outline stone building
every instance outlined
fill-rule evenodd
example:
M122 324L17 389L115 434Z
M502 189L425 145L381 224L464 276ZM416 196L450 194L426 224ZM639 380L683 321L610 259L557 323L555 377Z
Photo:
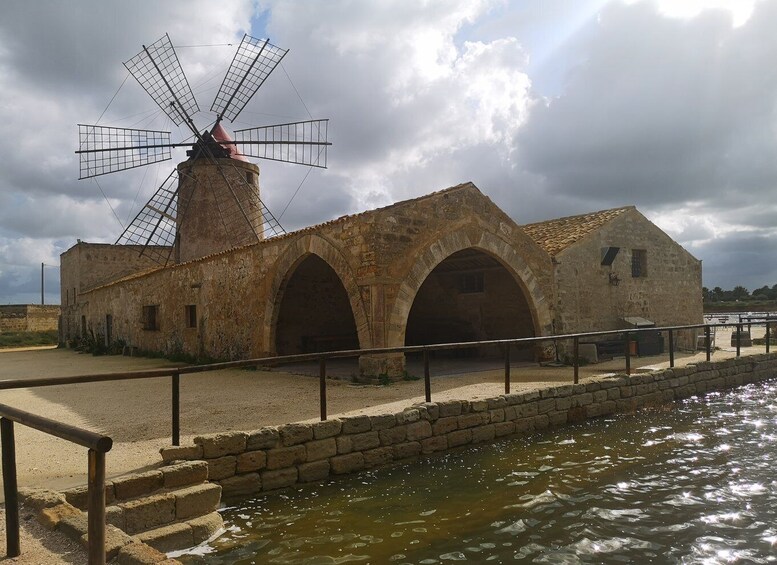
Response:
M701 323L701 264L632 207L523 226L517 224L469 182L448 189L372 211L346 216L312 227L165 267L152 267L128 247L80 242L62 255L63 340L69 340L88 330L141 349L222 359L253 358L269 355L532 336L616 327L625 316L642 316L661 324ZM361 356L361 374L401 373L405 365L403 355Z

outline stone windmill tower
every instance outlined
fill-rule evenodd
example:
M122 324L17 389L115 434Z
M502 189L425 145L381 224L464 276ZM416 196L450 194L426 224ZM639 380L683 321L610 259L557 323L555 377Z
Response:
M184 262L284 233L281 225L261 201L259 189L259 168L246 157L252 157L326 168L328 120L311 120L236 130L233 138L222 125L223 121L233 122L286 54L286 50L247 35L243 38L210 109L217 117L210 128L200 132L193 120L199 108L169 37L165 36L125 62L125 66L174 124L187 127L192 133L193 141L172 143L170 132L79 124L80 179L88 178L171 159L171 148L189 146L188 159L174 169L117 240L118 245L137 245L140 253L163 265L173 262Z

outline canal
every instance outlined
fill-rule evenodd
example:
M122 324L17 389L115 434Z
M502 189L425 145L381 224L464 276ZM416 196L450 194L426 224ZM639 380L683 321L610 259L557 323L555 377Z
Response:
M456 562L493 563L772 563L777 561L777 382L772 380L632 414L614 416L412 462L273 496L263 496L231 505L223 511L228 530L222 536L179 557L185 564L333 564L356 563L427 564Z

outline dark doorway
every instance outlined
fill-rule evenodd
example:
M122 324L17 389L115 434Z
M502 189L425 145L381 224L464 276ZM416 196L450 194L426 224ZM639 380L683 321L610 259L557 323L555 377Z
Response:
M282 355L352 349L358 349L359 345L357 331L348 295L341 281L333 269L322 259L315 255L308 255L297 267L286 283L282 296L276 328L276 346L278 354Z
M453 254L440 263L428 276L419 289L408 317L405 345L418 345L526 337L533 337L535 333L531 310L521 288L507 269L498 261L486 253L471 248ZM500 349L479 347L457 352L448 352L447 356L485 356L498 353ZM531 359L533 355L531 346L512 350L515 358Z

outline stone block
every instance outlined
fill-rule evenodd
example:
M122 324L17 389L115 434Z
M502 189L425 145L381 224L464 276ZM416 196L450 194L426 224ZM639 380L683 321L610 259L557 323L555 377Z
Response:
M174 446L164 447L159 450L162 458L165 463L182 460L195 460L202 459L203 455L202 445L195 444L191 446Z
M126 529L126 524L123 509L118 506L106 506L106 523L114 526L122 530Z
M37 514L39 522L45 527L52 530L57 528L62 520L68 516L83 516L83 512L79 510L74 506L68 503L60 503L60 504L43 508L39 510Z
M422 453L430 453L447 449L447 436L434 436L421 440L421 449Z
M538 415L538 407L537 402L529 402L516 406L516 418L524 418Z
M465 414L458 417L458 428L463 429L478 426L483 423L483 413L471 413L469 414Z
M192 529L194 544L198 544L208 539L223 527L224 522L220 513L216 512L212 512L207 515L188 520L188 523Z
M547 428L549 425L549 419L547 414L544 414L533 417L534 424L534 428L539 430Z
M325 439L329 437L334 437L339 434L343 427L343 423L339 420L325 420L322 422L317 422L311 426L313 426L313 439Z
M568 410L571 406L571 397L564 397L556 399L555 410L559 411L563 411Z
M296 483L298 478L298 471L297 467L292 467L290 468L264 471L261 475L262 485L263 491L269 491L290 486Z
M221 486L213 483L203 483L203 484L185 488L174 491L176 502L176 519L181 520L203 515L216 510L220 503L222 488ZM232 477L224 480L227 482L237 477Z
M132 543L132 538L115 526L107 525L105 532L105 546L106 562L115 558L123 547ZM80 543L83 547L88 549L89 545L88 538L88 533L84 533L80 538Z
M336 438L337 450L337 454L347 454L353 452L352 440L352 436L339 436Z
M160 551L165 553L179 549L190 547L194 545L194 541L192 529L189 524L184 522L169 525L141 533L136 537L142 542Z
M236 464L236 473L238 474L261 470L265 468L267 464L267 455L265 451L261 450L257 450L238 454Z
M337 475L349 473L361 470L365 468L365 463L363 454L360 452L356 452L343 455L339 455L331 458L330 463L332 473Z
M246 451L247 434L243 432L228 432L194 437L194 443L202 446L204 458L211 459L225 456L226 455L234 455Z
M549 419L549 425L554 426L560 426L567 423L567 410L561 411L552 411L547 414Z
M117 556L117 565L146 565L158 563L163 561L167 558L165 554L147 544L139 542L132 542L121 547Z
M555 409L556 405L557 399L553 398L547 398L549 399L540 400L537 404L538 413L543 414L547 413Z
M176 496L171 493L162 493L140 499L123 502L118 505L124 510L126 529L127 533L134 534L164 525L174 521L176 514Z
M191 461L163 467L161 470L163 477L163 483L165 488L172 488L204 482L208 477L208 464L204 461Z
M359 415L357 416L353 416L341 418L342 426L342 434L354 434L366 432L371 430L371 424L370 417L366 415Z
M284 446L293 446L313 440L314 436L313 429L309 424L293 423L287 424L278 427L281 443Z
M289 447L283 447L267 450L267 460L266 469L273 470L291 467L306 461L306 449L304 445L297 445Z
M470 412L484 412L488 410L488 402L484 400L480 400L476 401L470 401Z
M88 503L88 490L87 486L83 486L70 489L63 492L68 503L81 510L86 510ZM106 482L105 491L105 501L106 505L112 504L115 500L115 493L112 482Z
M299 482L310 482L323 480L329 477L330 471L330 464L328 460L319 460L299 465L298 470Z
M66 502L64 494L51 490L47 489L23 487L19 487L17 490L19 498L27 507L37 511L62 504Z
M246 446L245 451L252 451L264 449L271 449L277 447L280 443L280 435L277 428L273 427L265 427L260 429L249 432L246 441Z
M420 420L420 413L418 409L412 408L407 408L403 412L396 414L396 421L398 425L412 423Z
M512 421L505 421L505 422L494 423L495 429L495 436L498 437L506 436L515 433L515 423Z
M503 396L508 406L514 406L522 403L526 400L524 394L518 393L510 393Z
M371 431L358 434L355 434L350 437L352 449L354 451L364 451L370 449L376 448L380 446L379 432Z
M400 443L393 446L394 454L394 459L401 459L418 456L421 452L421 446L420 442L407 442L403 443Z
M86 513L82 512L75 513L63 512L57 525L57 530L63 533L70 538L74 540L79 540L88 530L88 518Z
M407 439L410 441L415 441L432 436L432 428L430 422L421 420L410 424L407 427Z
M502 422L505 420L505 413L503 408L498 409L493 409L488 412L489 416L489 420L491 423Z
M500 396L488 399L487 401L488 405L488 409L491 410L502 409L507 406L507 402L504 396Z
M388 429L396 426L396 417L392 414L381 414L383 415L370 416L371 426L372 431L378 431Z
M379 448L368 450L363 452L364 462L366 467L373 467L386 465L392 462L394 458L394 451L392 447L379 447Z
M426 402L418 406L426 411L427 419L432 420L436 420L440 417L440 413L439 405L434 402L426 403Z
M471 443L472 439L472 429L465 429L463 430L459 430L453 431L447 434L447 447L452 448Z
M580 394L572 397L572 407L585 406L593 402L593 393L588 393Z
M486 425L477 427L472 429L472 442L475 443L490 441L495 438L495 429L494 424L488 424Z
M378 432L381 444L382 445L386 446L404 442L406 440L407 432L407 427L403 425L401 426L397 426L393 428L382 430Z
M206 461L208 465L208 478L211 480L220 480L234 475L236 470L236 457L232 455Z
M455 400L438 403L439 409L439 417L442 418L452 416L457 416L461 415L462 411L462 406L461 401Z
M432 429L433 435L441 435L446 434L458 429L458 416L450 416L448 417L440 418L432 424Z
M164 480L163 473L159 470L155 470L113 479L115 495L117 500L125 500L151 493L164 487Z
M515 420L517 416L517 412L516 407L512 405L508 405L508 406L504 408L504 413L505 421L510 421Z
M539 399L539 393L536 391L531 391L522 394L523 399L522 403L531 402Z
M241 497L253 495L262 492L262 487L261 478L258 472L250 472L243 474L237 475L223 479L220 483L224 497Z
M620 392L620 388L616 387L611 388L607 389L607 399L610 400L616 400L620 398L621 397Z
M312 441L305 444L306 452L306 460L310 462L328 458L337 454L337 444L335 438L329 438L325 439Z

